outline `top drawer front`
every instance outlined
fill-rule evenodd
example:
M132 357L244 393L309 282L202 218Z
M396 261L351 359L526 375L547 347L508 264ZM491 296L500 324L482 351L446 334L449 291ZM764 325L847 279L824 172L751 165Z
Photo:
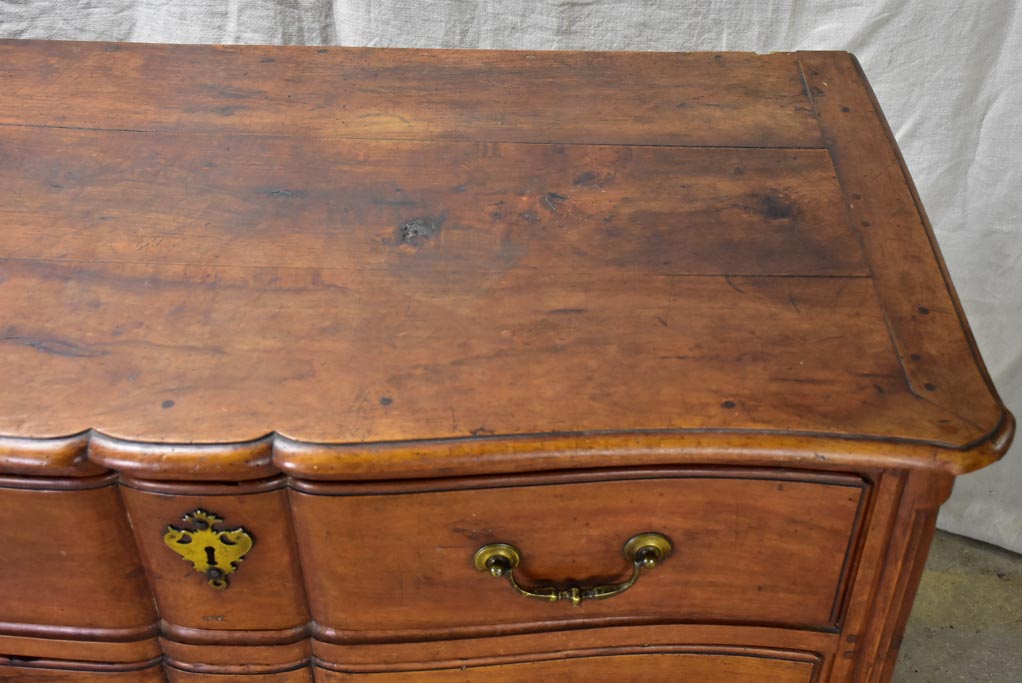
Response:
M322 638L333 640L451 636L636 622L722 621L826 628L834 625L846 562L855 545L860 507L867 486L857 477L753 471L665 471L538 476L428 484L448 490L383 489L323 484L299 484L304 490L290 492L312 611ZM644 571L634 588L612 599L582 603L579 607L518 596L506 582L476 571L472 559L479 547L498 541L516 546L523 556L515 577L525 585L587 586L622 581L631 573L621 547L633 535L651 530L666 535L674 543L674 555L654 570Z
M155 636L157 617L121 501L112 476L69 478L0 477L0 631L3 635L34 636L82 641L130 642L147 640ZM16 650L6 650L11 654L23 654Z

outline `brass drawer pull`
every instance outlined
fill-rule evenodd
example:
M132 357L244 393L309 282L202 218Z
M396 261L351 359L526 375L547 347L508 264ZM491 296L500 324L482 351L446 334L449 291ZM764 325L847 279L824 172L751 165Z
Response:
M521 554L514 546L503 543L490 544L477 549L473 559L476 569L482 572L488 572L495 577L505 576L513 589L522 595L552 602L568 600L576 607L586 600L606 599L620 594L632 587L637 581L643 568L652 569L669 557L673 549L671 542L662 534L650 532L637 535L628 540L623 549L624 556L633 565L631 577L622 583L602 585L587 588L576 586L564 589L547 586L541 587L525 587L518 583L512 571L521 564Z

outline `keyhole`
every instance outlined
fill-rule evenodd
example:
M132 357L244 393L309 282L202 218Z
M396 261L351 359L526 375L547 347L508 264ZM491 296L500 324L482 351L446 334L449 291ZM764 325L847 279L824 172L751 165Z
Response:
M207 558L208 565L213 566L217 564L215 556L215 549L209 545L204 548Z

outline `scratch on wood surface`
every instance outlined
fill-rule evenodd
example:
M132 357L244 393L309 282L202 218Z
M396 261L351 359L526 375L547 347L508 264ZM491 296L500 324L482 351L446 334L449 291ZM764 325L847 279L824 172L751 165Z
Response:
M275 197L286 198L301 198L306 195L305 191L285 188L265 188L258 191L263 194Z
M559 205L569 198L565 196L554 192L549 192L542 198L542 203L552 212L556 212Z
M724 278L727 284L734 290L739 293L745 294L745 291L740 288L731 280L731 276L725 274Z
M1 337L0 342L8 342L29 347L42 353L72 358L82 358L102 356L106 355L110 352L103 350L93 349L60 339L29 335L10 335Z
M382 113L367 113L357 117L358 119L381 118L386 118L395 119L400 121L410 128L412 127L412 123L406 118L398 114Z

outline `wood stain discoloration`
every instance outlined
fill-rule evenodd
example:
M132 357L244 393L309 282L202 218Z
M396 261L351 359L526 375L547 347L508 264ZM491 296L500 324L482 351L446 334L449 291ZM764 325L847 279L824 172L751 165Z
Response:
M889 308L872 295L873 272L861 248L886 239L886 223L878 213L847 218L885 195L866 172L850 193L839 184L795 56L631 55L539 54L529 61L493 53L399 51L123 46L106 71L88 71L90 45L0 44L0 53L22 65L11 76L25 95L15 108L0 100L4 137L0 182L19 204L0 203L4 264L3 313L27 321L45 300L51 316L4 346L12 375L33 378L16 403L0 404L0 425L68 434L96 422L98 397L69 390L58 408L21 415L24 405L49 405L46 386L116 386L117 417L102 418L126 435L197 439L252 438L271 430L322 442L462 437L481 423L499 435L537 432L708 428L870 433L941 442L974 436L987 417L960 419L943 407L948 387L967 384L975 406L987 406L962 369L930 373L942 356L929 339L949 344L957 325L940 278L919 282L906 315L889 317L897 342L916 326L927 332L896 353L883 323ZM841 92L837 119L816 101L825 126L851 127L870 107L852 92ZM236 408L212 421L198 398L206 380L223 389L219 398ZM53 128L53 83L31 75L62 69L63 121ZM357 387L391 387L396 401L385 410L367 410L380 396L358 399ZM142 105L132 110L95 93L131 92ZM314 419L320 400L349 412L327 422ZM745 367L746 385L733 387L726 367ZM575 398L567 402L542 390L553 381ZM170 387L174 387L174 410L154 410ZM663 365L686 370L684 391ZM517 381L494 396L489 389L506 375ZM250 399L283 391L288 398L271 404ZM720 411L722 391L743 410ZM653 72L662 88L635 90ZM810 84L842 80L821 76L805 71ZM590 103L589 117L564 116ZM143 69L161 82L137 80Z
M108 355L109 351L101 349L97 349L64 339L49 336L37 335L16 334L11 330L0 331L0 343L18 345L31 348L41 353L68 358L91 358Z
M568 200L568 197L555 192L547 192L543 197L541 201L542 205L551 212L556 213L560 205Z
M412 219L398 226L396 237L399 243L416 247L420 246L440 233L443 217L424 216Z
M797 218L799 210L797 205L789 194L783 191L773 190L763 195L760 199L758 207L764 216L769 220L793 220Z

